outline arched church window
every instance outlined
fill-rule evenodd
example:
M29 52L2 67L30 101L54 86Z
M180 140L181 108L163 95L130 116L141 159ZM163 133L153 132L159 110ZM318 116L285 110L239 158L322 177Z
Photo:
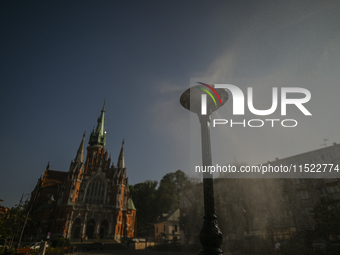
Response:
M98 177L91 181L91 182L88 187L86 194L85 203L96 204L103 204L104 202L104 189L105 187L103 181Z

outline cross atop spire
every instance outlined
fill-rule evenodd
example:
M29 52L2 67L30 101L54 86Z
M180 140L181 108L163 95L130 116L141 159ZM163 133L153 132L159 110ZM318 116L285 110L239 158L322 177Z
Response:
M101 114L97 121L97 125L96 129L93 129L93 131L91 133L89 141L90 146L95 146L95 145L103 147L105 146L106 138L106 132L104 128L105 120L104 116L105 114L105 106L106 100L104 100L104 103L103 108L101 112Z

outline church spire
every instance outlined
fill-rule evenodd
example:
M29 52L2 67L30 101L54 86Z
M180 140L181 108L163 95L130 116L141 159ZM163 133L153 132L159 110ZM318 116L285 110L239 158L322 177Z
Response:
M83 136L82 141L77 152L76 157L75 156L74 162L79 162L83 163L84 159L84 149L85 137L85 133L87 132L84 132Z
M120 153L117 164L117 167L121 169L124 168L125 168L125 164L124 153L124 138L122 144L122 145Z
M106 138L106 131L104 130L105 118L104 119L105 111L105 106L106 100L104 100L104 105L100 116L97 121L97 125L96 129L93 129L93 131L91 133L89 141L90 146L95 146L95 145L103 147L105 146Z

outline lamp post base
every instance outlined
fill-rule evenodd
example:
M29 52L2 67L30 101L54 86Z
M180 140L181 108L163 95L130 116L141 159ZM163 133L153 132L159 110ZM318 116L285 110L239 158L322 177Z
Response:
M217 255L223 254L223 251L221 249L217 248L205 248L207 249L202 249L202 251L197 255L212 255L219 254Z
M213 215L204 216L204 220L202 229L199 236L201 244L202 244L203 248L199 255L216 255L223 254L223 252L220 248L222 241L223 238L222 233L218 227L217 218L215 214L211 214Z

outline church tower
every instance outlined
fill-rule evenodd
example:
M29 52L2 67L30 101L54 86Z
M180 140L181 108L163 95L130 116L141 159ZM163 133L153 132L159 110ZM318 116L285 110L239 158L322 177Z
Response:
M124 139L122 144L116 167L111 162L111 158L105 148L106 141L105 120L105 100L100 116L97 120L97 126L91 132L88 143L86 159L84 159L85 147L85 133L84 133L75 157L71 162L68 172L50 170L48 165L42 178L42 184L40 188L40 194L45 194L37 199L41 204L36 205L37 210L31 214L36 219L41 237L46 236L47 233L52 233L52 237L61 235L67 238L76 239L87 236L89 240L94 238L111 239L118 241L123 237L134 237L136 225L136 209L131 198L126 173L124 150ZM53 196L55 202L46 202L49 197ZM43 224L43 222L49 222L49 224Z
M91 175L93 171L97 171L98 167L105 168L106 170L110 167L111 159L107 159L108 154L106 150L104 153L104 149L106 141L106 132L104 127L105 123L105 100L104 105L100 116L97 121L97 125L96 129L93 129L90 135L89 141L89 145L87 148L87 157L85 167L85 175Z

